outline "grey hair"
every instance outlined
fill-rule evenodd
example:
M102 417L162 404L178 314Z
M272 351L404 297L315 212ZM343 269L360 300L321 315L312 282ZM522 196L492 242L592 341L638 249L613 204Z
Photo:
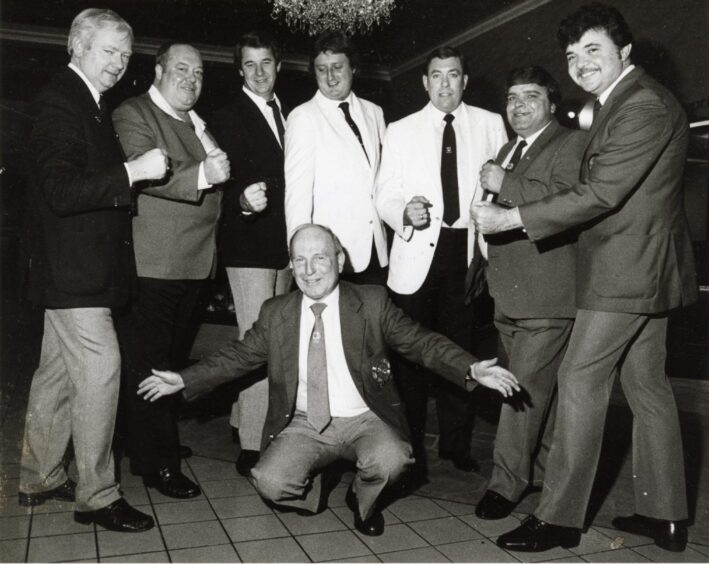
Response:
M89 8L80 12L74 19L71 26L67 42L67 49L69 54L73 56L73 43L76 38L84 45L90 45L97 30L106 27L114 27L117 31L125 33L129 35L131 42L133 41L133 32L131 26L120 16L115 12L109 9Z
M289 250L289 255L291 259L293 258L291 253L294 240L297 235L302 231L308 228L314 227L319 229L330 237L333 243L336 253L336 255L345 254L344 248L339 239L331 229L321 224L309 223L304 223L295 228L295 229L289 240L288 248Z

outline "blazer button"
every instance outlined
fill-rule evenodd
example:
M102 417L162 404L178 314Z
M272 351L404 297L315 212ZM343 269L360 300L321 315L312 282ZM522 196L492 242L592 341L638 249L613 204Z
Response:
M274 435L270 434L272 435L269 435L269 437L270 439L274 439Z
M429 242L429 246L431 247L435 247L435 244L431 242L430 244Z
M289 418L291 416L288 414L289 413L285 414L285 418Z

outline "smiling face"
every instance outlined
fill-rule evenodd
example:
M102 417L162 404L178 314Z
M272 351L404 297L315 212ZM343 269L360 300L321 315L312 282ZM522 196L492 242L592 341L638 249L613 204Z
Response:
M90 40L85 45L78 36L72 44L72 61L84 74L92 85L101 93L105 92L116 84L122 77L126 71L131 54L132 41L129 34L123 31L119 31L114 27L107 26L97 29Z
M203 67L201 55L196 49L188 45L172 45L166 55L166 63L156 65L155 70L156 74L155 85L168 103L177 112L186 112L192 109L200 96L203 80Z
M455 110L461 103L464 90L467 84L468 76L464 74L461 62L458 57L449 57L444 59L434 58L430 61L426 74L423 78L423 84L433 105L442 112L449 113Z
M568 45L566 52L568 71L571 79L585 91L598 96L610 86L630 63L629 59L631 44L619 48L604 29L588 29L578 42Z
M280 63L277 63L270 49L264 48L243 47L241 50L241 60L239 73L244 79L244 84L248 90L261 97L267 100L272 100L277 74L280 70Z
M349 59L344 53L334 53L329 51L322 52L313 60L313 66L318 87L321 93L328 99L341 101L346 99L351 92L354 72Z
M340 274L344 268L345 257L342 252L337 253L334 242L329 233L317 226L308 226L295 234L291 243L291 264L296 282L299 288L305 295L314 300L319 300L330 294L338 284Z
M511 127L519 136L526 138L538 131L550 121L552 114L555 110L555 105L549 101L547 88L533 83L510 86L507 93L506 102L506 109L507 117Z

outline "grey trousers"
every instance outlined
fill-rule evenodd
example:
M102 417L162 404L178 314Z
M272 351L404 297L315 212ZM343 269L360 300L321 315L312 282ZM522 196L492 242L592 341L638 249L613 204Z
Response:
M234 302L239 332L239 338L243 339L246 332L257 320L263 302L274 296L289 292L292 281L292 272L290 268L280 270L260 268L228 267L226 269ZM261 436L266 417L268 404L268 382L265 378L240 391L238 399L233 405L230 420L231 427L238 428L241 449L260 451Z
M681 520L687 518L687 505L683 454L677 409L672 389L665 374L667 318L632 314L579 310L566 354L558 375L559 396L556 422L540 504L534 513L539 519L552 524L579 528L583 527L588 504L600 454L606 415L616 369L620 372L620 382L633 414L632 447L635 511L644 516L669 520Z
M553 432L557 373L567 347L573 324L573 319L510 319L496 308L495 323L501 337L502 343L509 360L509 369L517 378L524 391L524 396L518 394L512 399L521 398L517 403L506 402L502 404L493 453L493 471L487 488L512 501L518 501L532 478L535 483L541 483Z
M99 509L119 499L118 485L115 481L113 457L111 450L119 389L120 367L120 356L110 308L78 308L74 309L46 309L44 319L44 331L39 365L33 377L28 404L21 464L20 490L26 493L36 493L53 489L67 480L63 459L70 437L72 438L79 477L76 493L76 511L87 511Z
M276 503L315 512L320 501L321 491L320 471L339 458L356 462L357 472L353 484L354 491L358 499L360 516L365 520L369 517L377 499L386 486L396 481L407 466L413 463L411 445L370 410L356 417L334 418L326 429L320 434L309 424L304 413L296 412L291 422L272 442L262 454L259 462L252 470L252 482L261 496Z

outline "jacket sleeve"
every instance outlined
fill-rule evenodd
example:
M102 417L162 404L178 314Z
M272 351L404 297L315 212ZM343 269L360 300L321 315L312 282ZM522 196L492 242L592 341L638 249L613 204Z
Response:
M375 201L378 214L398 236L407 241L412 238L413 232L413 226L403 226L403 214L406 206L404 186L404 177L405 155L401 154L402 147L397 141L397 125L389 127L384 137L381 162L376 183L376 197Z
M318 134L311 118L306 112L295 109L289 117L285 135L285 211L287 232L289 241L293 232L299 225L312 222L313 210L313 196L315 177L315 170Z

